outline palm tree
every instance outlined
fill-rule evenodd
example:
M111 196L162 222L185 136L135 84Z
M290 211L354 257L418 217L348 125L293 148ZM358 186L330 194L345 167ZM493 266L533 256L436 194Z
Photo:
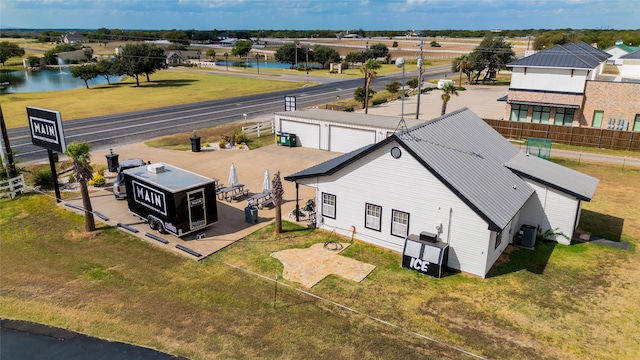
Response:
M453 82L446 82L441 90L444 92L441 96L442 101L443 99L441 115L444 115L446 112L447 103L448 103L451 97L451 95L454 95L459 96L458 91Z
M369 59L361 66L360 71L365 77L365 114L368 114L369 87L371 80L377 78L377 70L381 69L381 64L374 59Z
M281 207L283 198L284 190L281 181L280 177L280 173L278 170L274 175L272 179L272 192L274 201L275 209L275 227L274 231L277 235L282 232Z
M467 54L463 54L454 59L453 63L452 64L452 71L456 71L459 72L459 85L462 86L462 72L467 73L467 71L466 71L470 66L469 55ZM470 83L470 79L468 76L468 83Z
M85 231L90 232L96 230L92 207L87 186L88 181L91 179L93 171L90 164L90 144L85 142L78 142L74 141L66 147L65 154L73 160L73 168L76 178L79 183L82 197L85 217Z

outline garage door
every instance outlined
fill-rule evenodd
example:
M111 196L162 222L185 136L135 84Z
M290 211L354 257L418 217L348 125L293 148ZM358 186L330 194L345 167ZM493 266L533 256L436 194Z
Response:
M346 153L362 147L368 145L375 143L375 131L371 130L367 130L348 128L337 126L330 126L330 145L329 150L332 151Z
M282 132L291 133L296 134L297 142L297 146L308 147L312 148L319 149L320 137L320 128L318 124L311 124L287 120L281 120L281 124L280 128Z

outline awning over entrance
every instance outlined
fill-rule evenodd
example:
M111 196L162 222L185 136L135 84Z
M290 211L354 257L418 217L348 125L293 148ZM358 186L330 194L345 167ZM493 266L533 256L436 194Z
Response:
M534 106L546 106L551 107L564 108L579 109L579 105L567 104L559 104L555 103L539 102L530 101L514 100L508 100L507 98L507 103L512 104L516 104Z

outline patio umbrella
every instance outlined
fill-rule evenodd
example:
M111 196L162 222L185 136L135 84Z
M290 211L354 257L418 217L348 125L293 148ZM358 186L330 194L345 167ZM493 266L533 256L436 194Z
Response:
M262 187L262 191L265 192L271 191L271 183L270 176L268 168L265 172L265 175Z
M228 182L230 186L233 186L239 183L238 179L236 169L234 163L231 164L231 165L229 177Z

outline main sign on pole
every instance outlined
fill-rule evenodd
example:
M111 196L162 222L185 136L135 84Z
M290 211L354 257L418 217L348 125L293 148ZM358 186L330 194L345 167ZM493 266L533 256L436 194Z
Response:
M66 146L60 112L32 107L26 107L29 120L29 124L32 140L32 144L44 148L62 153L64 153Z

